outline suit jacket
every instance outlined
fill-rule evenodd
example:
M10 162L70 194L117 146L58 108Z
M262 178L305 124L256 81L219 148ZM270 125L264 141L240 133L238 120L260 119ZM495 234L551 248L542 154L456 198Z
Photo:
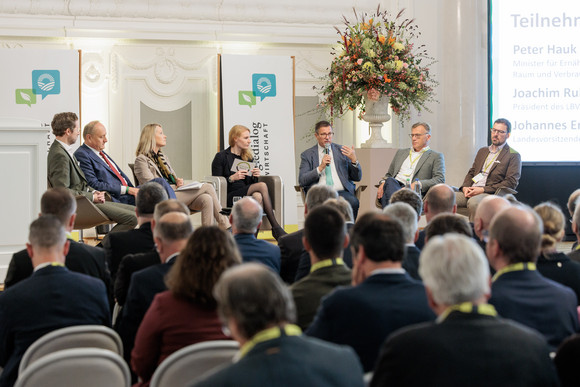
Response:
M350 345L359 356L365 372L369 372L373 369L379 353L380 346L388 335L394 331L405 326L422 322L435 320L435 316L428 305L425 289L422 283L411 278L406 274L376 274L370 276L358 286L338 289L324 299L312 324L306 332L307 335L316 337L333 343Z
M402 266L412 278L420 281L422 280L418 272L419 266L419 259L421 251L414 245L407 245L406 248L406 253L402 263Z
M295 280L298 268L302 253L306 253L302 242L303 232L303 228L297 231L283 236L278 240L278 247L280 248L281 256L281 264L280 275L284 282L291 285Z
M242 256L243 262L257 262L267 266L277 273L280 273L280 247L263 240L258 240L253 234L235 234L234 238Z
M92 203L94 189L90 187L83 172L78 164L77 160L73 159L70 155L59 142L55 140L50 147L47 159L48 172L47 177L52 187L64 187L69 189L73 195L85 195Z
M128 230L109 234L107 239L104 240L103 244L106 254L107 261L110 268L113 281L115 281L119 265L124 256L131 254L150 252L154 248L154 244L151 226L151 222L145 222L137 229Z
M227 205L232 207L233 196L245 196L250 185L258 182L258 178L253 176L246 176L244 179L235 181L230 183L228 178L235 173L231 171L231 167L236 159L241 159L241 157L231 152L231 147L229 147L217 153L214 158L211 165L212 171L212 176L221 176L227 179ZM248 161L254 161L252 159Z
M567 255L571 260L576 262L580 262L580 250L574 250L570 252Z
M541 254L537 261L537 269L541 275L556 282L568 287L573 290L576 295L578 301L580 304L580 263L572 261L565 253L554 253L546 256Z
M364 386L360 363L350 348L334 345L303 336L283 336L274 339L257 343L240 361L220 369L194 385L211 387L216 386L227 387L282 386L294 386L313 387L317 386L354 387L360 387Z
M343 263L330 266L322 267L312 272L294 284L290 288L296 307L297 321L297 325L304 330L310 325L320 304L321 299L326 295L339 286L347 286L351 284L351 271Z
M65 262L66 267L71 271L89 275L89 276L101 279L110 292L111 284L110 274L106 263L104 250L71 240L70 241L70 247ZM5 281L6 288L10 288L17 283L31 276L33 272L33 265L26 249L13 254L12 259L9 265Z
M138 182L139 186L156 178L164 178L161 172L153 160L145 155L141 154L135 159L134 168L134 172ZM163 154L170 171L175 175L175 172L172 168L168 156L165 154Z
M100 280L81 274L72 272L61 266L49 266L38 270L30 277L10 288L0 294L0 367L4 368L0 378L0 386L12 386L17 377L19 364L26 350L32 343L45 334L60 328L76 325L93 324L110 326L110 314L105 286Z
M362 170L360 163L355 166L351 163L350 159L341 153L341 145L332 143L331 147L336 170L344 189L354 195L355 193L355 185L352 181L360 181L362 177ZM318 184L319 178L317 167L321 164L319 163L318 144L306 150L301 155L301 162L299 170L299 184L307 191L313 185Z
M87 180L88 185L99 191L107 191L111 196L113 201L129 204L135 204L135 196L126 194L120 195L121 182L117 176L106 163L102 158L95 154L93 150L89 148L86 144L82 144L74 153ZM130 179L113 160L110 156L106 154L124 179L129 187L134 187Z
M425 323L401 329L389 337L383 346L371 383L371 387L388 386L451 386L471 386L478 387L497 386L524 387L559 386L558 379L545 340L536 332L512 321L490 316L455 311L450 313L442 323Z
M521 174L521 155L506 143L496 160L491 166L489 170L488 175L484 189L484 193L490 194L494 194L498 188L506 187L513 189L517 187ZM482 171L486 159L489 154L489 147L482 147L477 153L473 165L465 177L461 187L470 187L474 184L472 178Z
M123 257L119 265L114 285L114 293L115 299L119 305L123 306L126 300L132 275L136 272L146 268L157 264L161 264L161 260L157 251L154 249L146 253L129 254Z
M506 272L495 279L492 284L489 303L494 305L500 316L514 320L538 331L546 338L551 350L555 350L564 339L579 331L576 295L572 290L544 277L537 270L523 270Z
M445 183L445 166L443 154L429 149L422 154L416 165L413 176L409 177L411 182L418 178L422 186L422 195L426 194L429 189L436 184ZM384 178L385 179L389 177L395 178L399 171L403 163L409 156L410 148L399 149L396 153L390 165L387 173Z

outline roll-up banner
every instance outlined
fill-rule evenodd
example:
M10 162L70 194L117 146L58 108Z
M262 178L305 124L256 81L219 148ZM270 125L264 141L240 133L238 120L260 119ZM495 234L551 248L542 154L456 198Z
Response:
M284 224L297 224L296 203L296 194L293 187L296 183L295 169L294 132L294 57L284 56L221 55L221 118L223 123L222 142L224 149L228 147L228 132L235 125L240 124L250 128L251 146L255 160L261 170L262 175L279 175L284 183Z

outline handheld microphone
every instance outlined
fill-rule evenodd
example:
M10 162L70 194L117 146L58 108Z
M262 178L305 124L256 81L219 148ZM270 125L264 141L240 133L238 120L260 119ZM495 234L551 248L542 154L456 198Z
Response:
M325 154L327 154L328 156L329 152L330 145L329 143L325 143L325 151L324 149Z

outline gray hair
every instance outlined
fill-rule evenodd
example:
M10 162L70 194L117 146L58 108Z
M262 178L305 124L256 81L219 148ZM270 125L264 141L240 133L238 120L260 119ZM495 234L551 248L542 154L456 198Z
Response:
M231 319L235 320L240 333L244 338L249 339L259 332L274 324L275 325L294 322L296 317L295 305L289 289L282 281L279 276L263 265L255 263L246 263L226 270L221 276L214 288L214 296L218 303L218 312L225 325Z
M261 221L263 216L262 208L258 202L251 197L248 196L241 199L234 204L232 210L232 215L234 226L237 232L242 233L253 234L257 232L257 228Z
M433 237L426 245L420 256L419 273L425 285L430 291L436 303L440 305L453 305L465 302L473 302L490 292L489 283L489 265L483 251L472 238L458 234L446 234L446 235Z
M154 214L154 219L157 223L161 217L166 214L170 212L180 212L188 215L191 213L185 204L175 199L167 199L155 205Z
M141 185L136 197L136 208L139 215L153 215L156 205L161 202L168 199L167 191L158 183L152 181Z
M414 124L413 124L411 128L412 129L413 129L419 126L423 126L429 135L430 133L431 135L431 128L429 124L425 122L418 122Z
M333 198L326 200L323 204L327 206L331 207L335 209L342 215L346 222L354 222L354 217L352 208L349 202L342 197Z
M388 205L383 209L383 213L389 216L389 218L398 220L403 227L404 238L406 243L413 243L417 229L417 214L415 210L408 204L404 202L397 202Z
M50 248L64 245L66 241L66 232L63 224L59 218L55 215L47 214L39 217L39 218L32 222L29 228L29 234L28 238L31 245L36 248Z
M180 212L171 212L164 215L155 223L155 227L153 231L154 236L166 242L173 242L188 239L193 232L193 227L188 216Z
M306 196L306 203L307 211L311 211L318 206L323 204L327 200L331 198L338 198L338 193L332 187L325 184L316 184L309 189Z

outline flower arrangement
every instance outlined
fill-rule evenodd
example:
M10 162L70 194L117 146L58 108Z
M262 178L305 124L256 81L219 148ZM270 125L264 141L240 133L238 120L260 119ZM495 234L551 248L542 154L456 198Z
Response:
M409 118L411 105L418 111L429 110L425 105L433 100L434 87L438 84L430 75L428 66L435 61L428 56L424 45L415 48L413 42L420 34L414 20L402 19L403 9L394 20L390 20L390 15L377 9L376 13L372 15L363 14L360 21L355 9L356 24L352 24L345 18L346 29L342 32L335 27L341 39L331 53L335 56L331 64L329 74L323 78L325 84L320 90L323 100L320 106L325 110L330 110L330 117L341 117L346 111L361 108L359 118L365 113L365 94L371 101L377 101L382 95L387 97L394 113L400 116L403 121ZM423 64L423 60L429 60L429 64Z

